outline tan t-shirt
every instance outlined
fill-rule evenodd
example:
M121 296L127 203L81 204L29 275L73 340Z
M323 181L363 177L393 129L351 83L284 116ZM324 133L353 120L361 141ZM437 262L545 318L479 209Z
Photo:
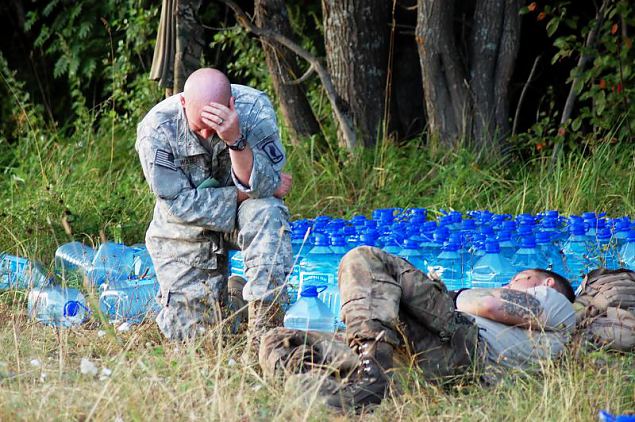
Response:
M556 357L564 348L575 326L575 313L572 303L563 295L554 289L546 286L540 286L526 290L526 293L530 294L538 300L543 308L543 313L538 317L543 323L543 329L535 329L529 330L524 328L511 326L481 317L473 316L479 328L479 335L486 344L486 356L489 361L498 364L511 367L526 368L540 360Z

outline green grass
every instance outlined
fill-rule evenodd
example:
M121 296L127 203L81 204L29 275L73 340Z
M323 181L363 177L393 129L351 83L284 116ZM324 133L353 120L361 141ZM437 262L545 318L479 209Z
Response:
M0 420L143 420L320 420L334 416L316 402L312 391L285 393L282 382L263 380L256 368L241 366L239 356L244 346L244 337L228 338L215 331L195 345L185 347L165 342L151 321L124 334L96 321L77 329L57 330L36 324L26 318L24 293L6 292L0 295ZM415 141L399 148L385 142L373 150L350 156L339 151L321 152L310 143L288 148L288 171L294 175L294 189L286 201L294 218L328 215L348 217L382 207L428 206L434 216L441 208L463 210L487 208L493 211L515 213L557 209L566 214L594 210L614 216L635 214L635 156L632 146L601 144L582 153L564 154L552 169L548 157L516 158L475 162L475 154L465 149L448 153L428 150ZM134 127L103 120L98 130L91 124L77 123L78 130L37 127L27 109L27 123L17 143L10 145L0 139L0 219L0 250L51 263L56 246L74 239L93 244L120 233L127 244L142 242L154 201L144 180L134 148ZM599 408L618 412L635 411L635 381L633 356L572 351L563 359L546 367L541 374L509 373L497 387L486 389L467 381L444 387L427 384L416 369L399 370L401 395L390 398L363 420L596 420ZM83 356L114 372L105 380L80 375L79 362ZM30 363L35 358L42 363L38 368ZM64 229L63 220L71 229L70 235Z

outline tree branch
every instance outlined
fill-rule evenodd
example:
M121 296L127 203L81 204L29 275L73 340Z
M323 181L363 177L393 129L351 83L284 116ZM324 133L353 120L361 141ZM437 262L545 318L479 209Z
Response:
M255 26L241 8L233 0L220 0L227 6L232 9L238 22L244 29L269 42L277 44L288 49L308 62L318 75L333 109L346 143L349 150L356 146L356 136L350 119L346 114L339 106L339 97L334 87L329 73L324 67L319 59L297 44L289 39L279 34L269 30Z
M591 56L588 52L595 43L598 31L604 20L606 9L612 0L604 0L597 12L594 20L595 22L588 34L582 52L575 69L574 75L561 117L560 126L562 129L571 116L575 102L577 98L576 87L579 83L582 72L591 58ZM553 166L560 149L560 142L554 148L551 159L551 165Z
M535 59L531 70L527 80L524 85L519 98L514 117L513 121L512 132L512 136L516 135L517 124L520 112L521 107L529 85L533 79L538 64L541 58L541 54Z

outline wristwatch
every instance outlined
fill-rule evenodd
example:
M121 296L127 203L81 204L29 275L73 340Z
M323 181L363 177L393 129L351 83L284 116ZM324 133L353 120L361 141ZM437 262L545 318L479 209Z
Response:
M241 135L234 143L230 144L226 144L229 149L236 151L242 151L246 148L247 144L247 141L243 135L241 133Z

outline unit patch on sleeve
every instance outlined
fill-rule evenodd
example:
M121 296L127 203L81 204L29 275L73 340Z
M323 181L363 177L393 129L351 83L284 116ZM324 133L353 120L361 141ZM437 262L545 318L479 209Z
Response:
M154 160L154 164L177 172L177 167L175 166L174 159L174 155L168 151L157 149L155 155Z
M266 142L260 147L267 155L271 161L275 164L279 163L284 159L284 155L280 149L276 144L276 140L271 140Z

